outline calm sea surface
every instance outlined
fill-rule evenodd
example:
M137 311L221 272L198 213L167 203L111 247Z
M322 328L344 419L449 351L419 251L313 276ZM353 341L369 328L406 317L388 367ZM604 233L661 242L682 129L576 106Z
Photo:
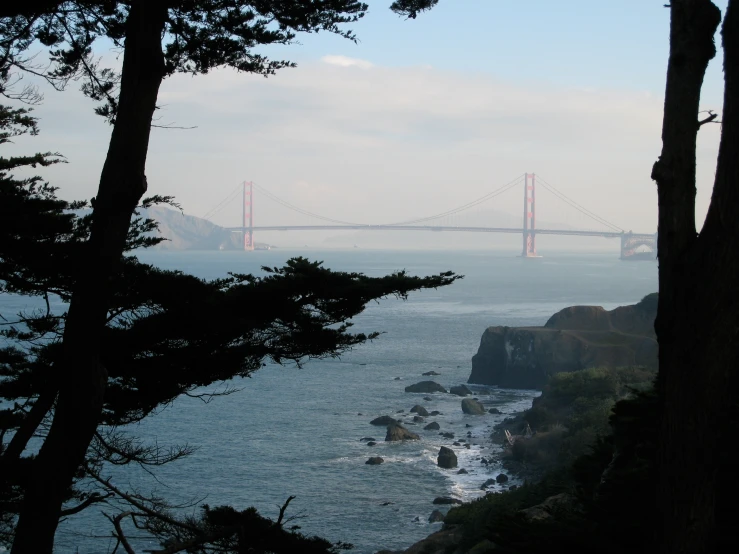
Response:
M281 505L291 494L296 496L288 511L305 533L353 543L358 554L370 553L382 548L402 549L440 527L427 522L435 496L453 495L469 500L483 494L479 485L500 471L479 461L497 451L486 438L493 425L510 413L528 407L536 391L492 390L478 395L487 405L499 407L505 415L466 416L461 412L460 397L435 394L432 401L422 400L425 395L404 393L404 386L423 380L422 373L433 369L442 375L433 378L446 387L466 382L482 332L489 325L541 325L556 311L575 304L601 305L607 309L635 302L658 287L656 262L621 262L614 253L551 253L541 260L520 259L510 252L470 251L442 252L418 251L406 252L353 249L348 251L170 252L143 252L139 259L169 269L178 269L206 278L222 277L229 271L258 273L261 265L276 266L295 254L325 261L327 267L379 276L401 268L420 275L452 270L466 277L450 287L412 294L407 302L391 299L370 305L355 321L356 331L385 331L378 340L356 348L338 360L312 361L303 368L268 366L249 379L233 383L244 390L207 404L192 398L182 398L156 416L127 431L160 445L190 444L198 449L192 456L156 470L157 481L133 468L112 473L119 486L155 492L176 502L258 508L264 515L275 518ZM454 447L467 476L435 466L439 446L453 443L434 432L408 425L423 440L403 443L383 443L385 429L368 424L375 416L409 410L415 403L443 413L436 418L442 429L472 442L472 448ZM110 525L99 513L115 507L103 507L61 524L56 548L60 552L98 553L111 551ZM386 462L376 467L364 464L369 456L382 456ZM379 439L374 448L359 440L365 436ZM141 537L137 549L157 546ZM141 534L132 528L128 531L134 538Z

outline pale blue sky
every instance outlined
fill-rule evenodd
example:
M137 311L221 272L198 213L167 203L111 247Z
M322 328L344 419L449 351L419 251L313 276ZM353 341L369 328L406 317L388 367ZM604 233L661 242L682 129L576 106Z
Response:
M544 81L570 87L601 87L646 90L659 94L663 92L665 65L668 52L669 10L664 8L665 0L441 0L437 7L413 20L403 20L388 10L389 0L369 0L370 14L354 26L361 41L356 45L327 34L301 37L302 48L290 48L288 56L298 62L317 58L328 52L339 52L361 58L383 66L402 66L428 64L440 69L484 73L507 79L526 81ZM712 65L712 77L720 70L720 54ZM719 0L715 2L723 11L728 0ZM718 93L718 87L710 83L711 93Z
M147 173L152 192L175 195L189 214L204 215L241 181L252 180L305 209L340 219L370 223L391 222L440 212L474 199L526 172L536 172L590 209L626 229L653 232L656 228L656 190L648 175L661 147L661 113L668 49L669 12L660 0L441 0L439 6L415 20L405 21L387 10L391 0L371 0L369 16L353 26L360 40L358 45L331 35L301 35L299 45L269 49L266 53L289 58L300 65L267 79L220 70L201 77L177 76L166 80L160 92L161 122L198 127L190 131L153 130ZM46 90L46 101L36 112L41 118L42 136L33 139L34 148L64 152L71 163L47 170L48 176L71 199L94 196L111 129L92 113L92 104L72 87L64 94ZM710 197L720 125L701 128L698 155L698 215L704 214ZM708 69L702 108L720 111L723 82L720 53ZM258 221L281 223L289 216L261 201ZM540 218L551 221L570 220L554 203L540 206ZM221 213L214 221L226 225L239 224L238 205ZM519 198L512 198L487 207L518 214ZM726 0L716 2L724 10Z

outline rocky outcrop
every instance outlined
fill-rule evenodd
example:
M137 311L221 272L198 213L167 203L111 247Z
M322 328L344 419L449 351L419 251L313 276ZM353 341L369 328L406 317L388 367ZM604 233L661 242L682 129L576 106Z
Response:
M590 367L657 366L657 344L653 326L656 313L656 295L649 295L636 305L619 307L611 311L595 306L576 306L564 309L551 317L543 327L489 327L483 334L478 352L472 359L472 370L468 382L512 388L535 389L543 387L550 374L580 370Z
M405 387L405 392L422 393L426 393L441 392L446 393L447 391L444 387L437 383L433 381L423 381L412 385Z
M397 420L389 416L385 415L374 419L369 424L380 426L386 426L392 424L397 423Z
M462 401L461 405L463 413L471 415L483 415L487 412L484 407L477 399L472 399L466 398Z
M410 410L411 413L416 413L420 416L424 416L425 417L429 416L428 412L424 407L419 405L414 405Z
M442 554L448 552L453 552L459 545L464 535L463 529L459 526L445 526L443 529L430 535L425 539L413 545L404 551L403 554Z
M387 432L386 436L385 441L389 442L391 441L414 440L420 440L420 437L416 434L408 430L401 425L397 424L391 424L387 426Z
M444 513L439 510L434 510L429 517L428 522L431 523L443 522L445 517Z
M452 386L449 391L452 394L460 396L467 396L472 395L472 391L468 387L464 385L458 385L456 386Z
M437 457L437 466L447 469L452 469L456 467L458 462L457 457L454 451L448 447L442 446Z
M437 497L433 500L433 504L437 505L456 504L460 505L464 503L460 500L452 497Z
M581 508L576 498L568 493L562 493L548 498L545 501L537 505L519 511L518 514L526 520L531 522L534 521L542 521L553 517L562 512L579 512Z

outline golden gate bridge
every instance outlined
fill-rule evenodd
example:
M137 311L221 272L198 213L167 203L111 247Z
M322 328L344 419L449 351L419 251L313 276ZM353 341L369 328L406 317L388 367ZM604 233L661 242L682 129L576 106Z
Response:
M441 213L406 221L386 224L364 224L345 221L310 212L281 199L264 188L252 182L244 182L224 200L203 216L207 220L241 192L242 200L242 225L237 227L227 227L230 231L243 233L243 250L253 250L255 233L263 231L357 230L366 231L415 231L522 234L522 257L537 258L536 235L548 235L620 238L620 258L626 260L655 259L657 247L657 233L636 233L625 230L599 216L576 202L534 173L525 173L512 181L472 201ZM523 189L522 225L518 227L451 225L432 224L435 220L461 213L486 202L521 185ZM543 188L582 214L606 228L602 230L590 230L537 228L536 199L537 186ZM321 220L326 223L314 225L254 225L254 196L255 190L276 203L295 212Z

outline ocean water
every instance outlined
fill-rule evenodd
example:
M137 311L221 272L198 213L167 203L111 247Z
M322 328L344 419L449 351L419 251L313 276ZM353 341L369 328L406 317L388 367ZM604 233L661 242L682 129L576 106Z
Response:
M208 279L223 276L229 271L258 273L261 265L276 266L295 254L324 261L327 267L379 276L401 268L420 275L452 270L466 277L449 287L412 294L406 302L390 298L370 305L355 321L356 331L384 331L378 339L354 349L337 360L310 361L303 368L267 366L244 381L229 383L243 390L207 403L191 398L181 398L159 414L126 431L162 446L186 443L198 449L191 456L156 470L156 479L134 467L109 473L119 486L150 492L190 506L182 509L193 513L199 504L231 504L240 509L253 506L274 519L287 496L296 496L287 512L305 533L353 543L357 554L407 547L440 527L427 522L435 497L452 495L467 501L482 495L481 484L501 471L495 464L483 465L480 458L493 456L498 448L487 439L493 426L510 413L528 408L537 391L476 389L476 394L488 407L497 406L503 415L467 416L461 412L461 398L452 395L404 393L404 386L429 378L420 374L432 370L441 374L432 378L446 387L466 382L483 329L492 325L541 325L556 311L574 304L600 305L607 309L634 302L657 289L657 264L650 262L621 262L615 253L551 253L543 259L523 260L511 252L472 251L408 252L353 249L345 251L171 252L143 252L138 258L168 269L180 269ZM115 506L98 506L61 524L57 538L58 552L110 552L115 543L110 537L111 526L99 512L115 512ZM369 425L371 419L388 413L409 422L408 411L416 403L443 415L425 418L471 443L469 449L419 425L406 427L422 436L420 441L384 443L385 428ZM436 456L441 445L453 447L467 475L436 467ZM128 531L140 551L157 546L129 525ZM369 456L382 456L386 462L376 467L364 464ZM359 439L367 437L379 439L373 448Z

